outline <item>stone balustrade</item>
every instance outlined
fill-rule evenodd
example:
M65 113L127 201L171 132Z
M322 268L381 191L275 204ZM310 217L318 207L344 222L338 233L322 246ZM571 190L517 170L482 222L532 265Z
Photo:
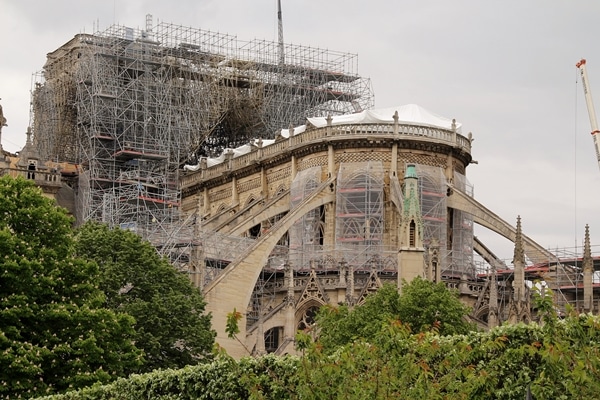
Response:
M251 152L235 158L226 158L224 162L208 167L203 166L200 170L188 173L181 178L180 183L182 189L192 186L204 181L219 177L230 171L239 169L262 161L271 157L315 143L320 143L324 140L336 141L357 137L371 138L379 136L383 139L406 138L407 140L428 142L448 145L468 154L471 152L471 140L453 131L432 127L390 123L385 124L359 124L337 125L308 129L303 132L263 147L255 147Z
M39 186L55 186L59 187L62 185L60 172L56 171L30 170L23 168L8 168L4 170L4 174L7 174L14 178L21 177L25 179L34 181L35 184Z

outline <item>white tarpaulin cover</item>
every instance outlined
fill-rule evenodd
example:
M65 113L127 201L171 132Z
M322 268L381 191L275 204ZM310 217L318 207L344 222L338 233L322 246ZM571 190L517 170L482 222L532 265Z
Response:
M448 130L452 130L452 120L433 113L415 104L408 104L408 105L363 111L359 113L337 116L332 116L332 125L362 124L385 123L394 123L394 113L398 111L398 122L402 124L440 128ZM223 162L225 158L225 153L232 152L234 158L250 152L253 146L257 146L259 139L254 139L251 144L247 144L234 149L226 149L218 158L207 158L207 166L210 167ZM327 121L326 117L306 118L310 124L318 128L327 126ZM293 128L293 136L302 133L307 129L306 124ZM197 171L200 167L199 163L198 165L185 165L183 170ZM285 138L289 137L290 129L282 129L279 134ZM262 140L262 146L265 147L275 142L275 140ZM461 131L461 124L456 121L456 129L459 134Z
M337 116L332 117L332 125L383 123L394 123L393 114L398 111L399 123L403 124L433 127L452 130L452 120L435 114L415 104L410 104L406 105L372 110L366 110L359 113ZM327 125L326 117L307 118L311 124L316 127L323 127ZM461 124L457 122L456 125L457 132L460 133Z

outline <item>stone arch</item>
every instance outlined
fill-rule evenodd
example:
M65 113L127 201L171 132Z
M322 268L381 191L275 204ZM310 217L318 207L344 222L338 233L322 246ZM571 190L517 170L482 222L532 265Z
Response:
M489 310L489 304L484 304L476 310L473 311L473 317L479 320L487 322L488 318Z
M314 318L317 310L326 304L315 297L308 299L298 306L295 315L295 324L296 330L302 330L310 327L314 322Z
M280 195L284 193L287 190L284 184L280 184L275 191L274 197L275 195L275 197Z
M257 197L253 194L250 194L246 200L245 205L245 207L247 207L251 205L257 201Z
M245 354L245 350L236 340L226 337L225 333L227 316L233 309L244 310L249 303L256 281L269 255L281 237L288 231L292 224L300 218L307 212L324 204L330 203L335 200L335 177L325 182L293 209L281 220L252 246L235 260L215 279L205 288L205 298L207 302L207 312L211 312L213 316L213 327L217 333L217 342L226 348L232 357L240 357ZM246 331L246 318L244 315L239 323L240 330L239 337L245 337Z
M284 335L283 336L284 329L284 325L278 325L270 328L265 331L264 334L265 349L267 353L274 353L279 347L283 343Z

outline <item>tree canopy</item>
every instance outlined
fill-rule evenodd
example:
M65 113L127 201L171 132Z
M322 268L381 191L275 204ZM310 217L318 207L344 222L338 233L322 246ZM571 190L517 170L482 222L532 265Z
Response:
M461 303L456 293L451 291L442 283L437 284L418 277L409 283L404 282L401 296L395 286L387 284L376 292L368 296L364 304L357 306L352 309L345 305L334 307L322 307L317 316L317 325L319 329L319 340L322 346L328 351L333 351L339 346L349 343L360 338L368 340L373 337L385 326L395 321L400 321L416 333L430 330L434 328L442 335L458 333L466 333L475 328L465 319L470 309Z
M111 229L103 224L88 222L78 230L76 237L76 250L78 255L97 263L100 269L98 284L106 295L106 306L111 309L127 313L135 318L135 345L145 352L145 364L139 371L148 371L158 368L177 368L198 363L212 354L215 334L210 327L210 316L204 313L205 302L199 290L193 286L187 276L179 272L156 252L152 245L133 232L117 228Z
M534 399L597 399L600 385L600 317L589 315L570 315L561 321L554 314L551 299L546 296L545 305L536 309L548 312L543 323L505 325L486 332L470 332L464 335L441 336L435 332L411 333L407 326L399 322L390 323L367 341L360 339L340 347L332 354L326 354L319 342L313 342L308 334L300 334L296 339L304 354L299 357L270 355L236 361L226 357L219 357L212 363L175 370L165 370L118 380L111 384L84 389L64 395L53 396L51 400L87 400L116 398L169 400L173 398L219 400L236 398L272 400L299 399L311 400L324 399L360 400L364 399L491 400L524 399L529 391Z
M141 364L141 353L133 344L133 317L103 308L104 295L96 284L97 268L95 264L76 257L73 252L72 221L64 209L59 208L29 181L3 176L0 180L0 383L0 396L4 398L29 397L38 394L59 392L100 382L107 382L136 368Z

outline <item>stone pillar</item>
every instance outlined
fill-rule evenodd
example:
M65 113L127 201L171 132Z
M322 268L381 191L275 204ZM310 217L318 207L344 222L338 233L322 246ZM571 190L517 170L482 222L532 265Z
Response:
M265 342L264 337L264 330L263 317L262 312L260 312L257 329L256 347L255 350L257 356L258 356L266 354Z
M491 329L499 325L498 316L498 292L496 274L496 268L495 261L492 265L492 269L490 279L490 285L488 313L488 329Z
M237 205L239 202L239 197L237 185L237 179L235 176L233 177L232 178L231 184L232 188L232 193L231 204L233 205Z
M327 173L327 177L328 179L334 176L335 172L335 156L333 146L334 145L330 144L328 146L328 163L327 168L328 166Z
M284 330L284 340L294 340L296 332L295 319L295 303L294 280L294 273L293 269L289 263L284 264L285 280L287 284L286 309L286 320Z
M295 155L292 155L291 158L290 165L291 163L291 168L290 187L295 178L297 174L297 160Z
M398 179L398 145L395 141L392 146L391 161L390 166L391 174L394 179Z
M466 273L462 273L459 285L459 293L462 295L471 295L472 293L468 285L468 277Z
M260 172L261 182L261 194L264 200L269 199L268 184L266 171L264 167L262 167Z
M593 266L593 259L591 253L590 239L589 232L589 227L588 225L585 226L584 247L583 258L582 262L583 266L583 273L584 295L584 312L589 313L594 313L593 296L593 275L594 271Z
M210 214L210 199L208 189L206 186L203 190L203 201L204 207L202 216L206 216L206 215Z
M195 287L202 289L204 285L205 271L204 252L201 243L201 217L199 208L196 213L193 229L193 233L191 255L191 274L192 272L191 280Z
M347 262L346 262L342 260L339 264L339 286L344 287L348 286L347 285L347 279L346 281L347 275Z
M347 281L346 298L346 302L349 307L352 307L354 304L354 294L355 290L354 283L354 269L352 266L348 266L347 269ZM343 261L341 262L345 263L347 262Z

